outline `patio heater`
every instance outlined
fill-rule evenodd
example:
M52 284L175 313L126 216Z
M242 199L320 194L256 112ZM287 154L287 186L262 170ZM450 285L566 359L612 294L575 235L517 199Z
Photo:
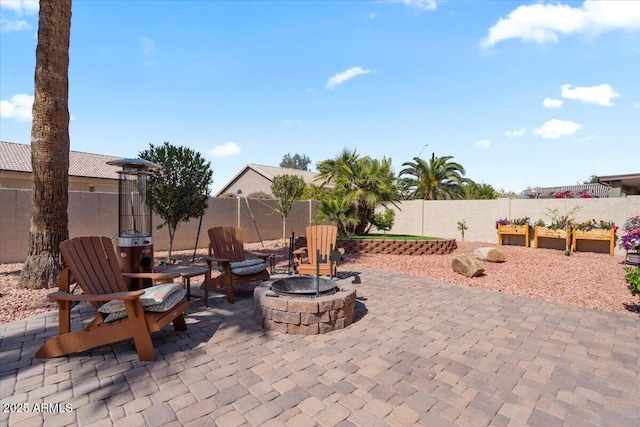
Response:
M154 170L161 169L161 165L142 159L134 159L124 158L107 162L110 165L121 166L122 170L118 170L119 180L119 229L115 244L115 249L118 256L118 263L121 270L128 273L148 273L153 272L154 264L154 257L152 231L152 212L149 200L149 182L151 174ZM138 290L152 285L151 279L126 278L129 290Z

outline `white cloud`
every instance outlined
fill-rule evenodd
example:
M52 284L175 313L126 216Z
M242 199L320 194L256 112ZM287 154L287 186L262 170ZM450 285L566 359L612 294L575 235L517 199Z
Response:
M491 144L491 141L487 139L483 140L479 140L474 143L475 146L479 148L484 149L489 148Z
M5 33L16 31L28 30L32 28L30 24L23 20L10 20L0 17L0 32Z
M0 8L11 10L19 15L26 14L36 14L39 10L39 0L0 0Z
M402 3L411 8L421 10L427 10L431 11L435 10L437 6L436 4L436 0L387 0L388 2L393 3Z
M573 99L578 100L584 103L590 103L610 107L614 105L611 100L619 96L619 94L615 92L609 84L605 84L589 87L579 87L571 88L571 85L566 84L561 86L561 97L568 99Z
M139 38L140 45L141 47L141 51L143 56L150 56L153 52L155 48L155 41L148 37L144 37L144 36Z
M228 157L239 153L241 150L240 146L233 142L227 142L223 144L215 146L212 150L209 151L209 154L214 157Z
M285 119L284 121L283 119L283 124L297 124L302 123L302 120L300 119Z
M510 137L517 137L522 136L526 133L526 129L523 128L523 129L512 131L507 131L505 132L505 136Z
M636 109L640 109L640 103L634 103L634 108Z
M593 140L598 138L598 134L592 134L594 135L590 135L582 139L580 142L583 143Z
M10 100L0 100L0 117L7 119L15 119L23 121L31 120L32 116L32 108L34 100L34 96L26 94L18 94L12 96Z
M368 18L371 19L375 19L377 16L377 14L373 12L372 12L368 14Z
M566 136L571 135L579 131L582 127L581 125L572 121L565 121L556 119L552 119L543 124L540 128L534 129L532 132L537 135L539 135L543 138L550 139L557 139L562 136Z
M37 14L39 8L39 0L0 0L0 9L10 10L17 16ZM31 24L25 20L19 19L8 18L5 16L0 16L0 32L5 33L19 31L29 30L33 28Z
M563 104L563 100L553 99L548 97L543 100L543 106L547 108L554 109L560 108Z
M359 75L365 75L373 72L368 69L364 69L360 66L357 66L342 72L335 75L329 79L326 85L326 89L330 90L343 83Z
M499 42L510 39L520 39L524 41L532 41L539 44L559 41L559 34L565 35L578 33L597 34L608 31L619 30L640 31L640 2L634 1L610 1L586 0L580 8L562 4L538 3L520 6L510 13L506 18L502 18L489 29L489 33L480 43L481 47L487 49Z

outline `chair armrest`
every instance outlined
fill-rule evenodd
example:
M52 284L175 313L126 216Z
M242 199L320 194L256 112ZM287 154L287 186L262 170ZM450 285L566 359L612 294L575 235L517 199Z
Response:
M295 255L303 255L307 253L307 247L302 247L297 249L292 252Z
M261 259L266 262L267 258L271 256L270 254L264 254L256 252L248 251L244 251L245 253L256 257Z
M171 280L180 277L180 274L175 272L166 271L166 272L151 273L147 272L147 273L143 272L137 273L129 273L123 272L122 275L129 278L145 278L154 280Z
M134 291L120 292L99 295L87 294L74 294L61 291L54 292L48 295L48 297L54 300L67 301L94 302L114 300L112 299L121 300L134 300L144 294L144 290L138 290Z
M219 264L228 264L232 261L229 259L216 258L208 255L203 255L203 258L209 263L213 262L217 262Z

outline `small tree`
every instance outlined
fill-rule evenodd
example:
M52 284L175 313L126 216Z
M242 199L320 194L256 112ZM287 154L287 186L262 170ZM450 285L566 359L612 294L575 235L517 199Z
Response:
M467 225L465 220L463 218L462 220L457 222L457 228L461 233L462 238L463 242L465 238L465 231L468 230L468 225Z
M477 183L470 179L466 179L466 181L462 184L464 191L465 195L465 199L474 200L483 199L487 199L489 200L498 198L498 194L494 188L490 184L482 183Z
M383 213L373 213L369 219L370 225L367 234L372 226L376 228L377 230L385 232L390 230L393 226L395 219L395 211L390 209L386 209Z
M153 211L165 221L156 228L167 226L169 234L169 241L168 262L171 262L171 256L174 237L179 223L194 218L201 217L206 210L210 192L209 187L213 181L212 177L213 173L208 162L197 152L185 147L177 147L166 142L161 146L155 146L151 144L148 150L143 151L139 154L141 158L160 164L163 168L153 173L150 186L150 201Z
M297 169L307 171L309 170L308 166L312 161L304 154L300 155L296 153L293 157L288 152L283 158L279 166L285 168Z
M314 183L310 183L305 186L305 189L301 197L301 200L316 200L318 201L326 199L329 195L329 190L321 186L313 184Z
M282 217L282 231L283 245L285 240L286 219L295 202L300 199L305 189L305 182L300 176L292 175L280 175L274 177L271 187L272 192L278 201L278 210Z

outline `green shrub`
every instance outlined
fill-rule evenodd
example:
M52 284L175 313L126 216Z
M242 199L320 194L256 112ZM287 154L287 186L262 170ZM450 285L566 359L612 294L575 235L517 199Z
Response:
M631 291L632 295L636 295L640 294L640 267L624 267L625 273L626 271L625 279L629 285L629 290Z

